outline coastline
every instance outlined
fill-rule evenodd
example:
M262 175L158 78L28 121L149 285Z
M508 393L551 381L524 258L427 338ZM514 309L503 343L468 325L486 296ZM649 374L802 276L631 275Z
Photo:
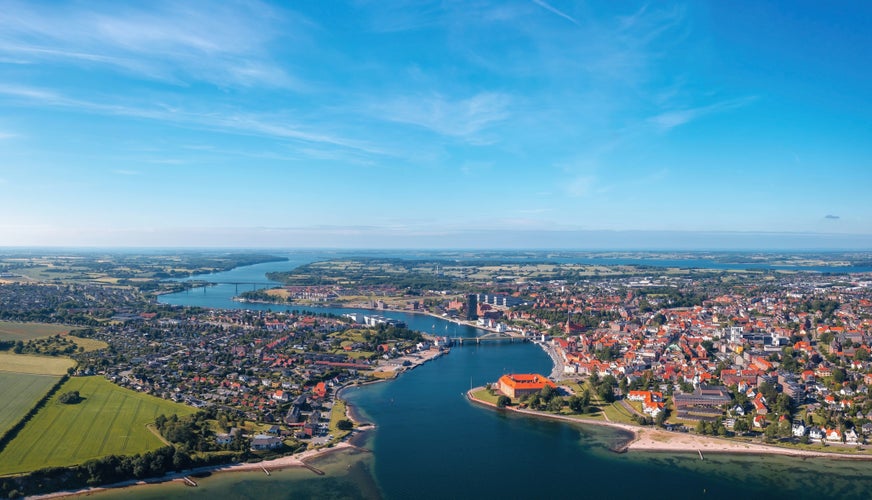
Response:
M269 305L284 306L293 310L293 306L312 309L356 309L377 312L393 312L414 315L420 315L432 317L456 324L494 333L502 333L519 338L524 338L516 332L509 331L501 332L495 328L492 328L469 321L459 319L447 316L443 316L429 311L398 309L381 309L366 305L351 303L335 303L327 305L301 304L253 299L242 299L236 296L231 299L234 302L245 304L246 303ZM421 332L422 334L431 335L436 335L431 332Z
M347 442L340 442L333 446L305 451L291 455L261 462L250 462L207 466L170 473L156 478L136 479L100 486L76 490L67 490L29 497L35 499L48 499L87 496L96 493L109 490L118 491L174 481L183 481L185 477L207 473L256 472L261 472L265 470L276 471L291 468L312 468L304 461L314 459L341 450L361 449L356 446Z
M334 452L352 450L370 452L354 444L364 439L366 434L377 428L375 424L364 420L353 405L342 399L342 392L353 387L360 387L394 380L390 378L373 380L362 383L343 386L336 392L336 397L346 403L345 416L358 426L341 441L331 446L314 449L266 461L213 465L169 473L161 477L142 479L134 479L106 485L74 490L66 490L30 497L36 499L50 499L86 496L103 491L113 490L117 491L176 481L184 481L184 477L207 473L214 474L240 472L249 472L276 471L291 468L312 468L305 461L316 459ZM397 375L439 357L441 353L435 350L433 355L420 360L412 366L397 371Z
M499 408L494 404L476 398L473 393L484 388L477 387L467 391L467 399L474 404L498 411L508 411L532 417L562 421L582 425L591 425L614 428L631 433L633 437L625 446L613 451L618 452L650 452L659 453L663 452L698 453L732 454L775 455L789 456L803 459L816 458L824 458L840 460L872 461L872 455L858 455L834 452L834 453L795 449L762 444L748 443L721 438L684 433L672 432L657 428L636 426L613 422L576 418L511 407Z

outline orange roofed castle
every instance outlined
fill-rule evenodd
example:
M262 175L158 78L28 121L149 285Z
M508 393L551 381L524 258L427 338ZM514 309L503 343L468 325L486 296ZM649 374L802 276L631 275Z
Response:
M516 398L531 394L538 392L547 385L554 389L556 386L552 381L541 375L537 374L507 374L499 378L498 385L498 390L502 393L512 398Z

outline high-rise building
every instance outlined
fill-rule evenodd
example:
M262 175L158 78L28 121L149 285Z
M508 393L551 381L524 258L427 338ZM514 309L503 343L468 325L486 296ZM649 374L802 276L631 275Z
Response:
M478 306L478 298L476 294L468 294L467 299L466 309L467 307L466 315L466 319L472 321L478 318L477 312Z

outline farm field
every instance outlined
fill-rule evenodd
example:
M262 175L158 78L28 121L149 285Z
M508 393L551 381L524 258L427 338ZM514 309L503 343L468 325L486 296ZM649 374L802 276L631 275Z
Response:
M71 327L63 325L42 323L27 323L0 321L0 341L24 341L52 336L60 334L65 335L71 331Z
M54 375L62 375L66 374L68 369L76 365L76 362L69 358L7 353L0 352L0 372L7 372L31 374Z
M131 455L162 447L162 442L145 427L161 414L192 414L194 409L158 398L119 387L100 377L75 377L66 382L8 446L0 452L0 475L25 472L52 466L66 466L83 463L88 460L113 454L120 455ZM76 405L62 405L58 399L63 393L78 390L84 400Z
M15 425L49 390L61 378L59 376L13 373L0 372L0 436Z

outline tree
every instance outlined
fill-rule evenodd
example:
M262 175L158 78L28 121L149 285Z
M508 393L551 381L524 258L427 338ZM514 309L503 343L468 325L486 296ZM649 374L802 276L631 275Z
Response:
M553 397L556 396L556 391L549 385L545 385L540 391L540 395L542 399L546 402L550 402Z
M611 385L606 383L602 383L597 386L597 393L600 398L604 401L610 403L615 402L615 397L613 389Z
M551 412L559 412L562 408L564 402L563 398L559 397L554 397L547 403L546 409Z
M505 395L502 395L498 397L497 402L497 407L502 408L506 407L507 406L511 403L511 401L509 397Z
M844 369L839 367L840 368L835 368L833 371L833 380L838 384L842 384L846 379L846 373Z
M865 361L869 360L869 351L864 348L860 348L855 351L855 357L854 355L855 360L860 361Z
M660 411L655 418L655 419L654 423L659 427L663 427L664 424L666 419L666 413L665 409L661 411Z
M72 391L62 394L59 398L59 403L66 404L70 405L79 403L82 399L78 391Z
M349 431L353 429L353 424L350 420L346 419L342 419L337 422L337 429L345 431Z
M740 434L744 434L746 432L750 430L748 423L745 419L737 419L734 425L734 431Z

